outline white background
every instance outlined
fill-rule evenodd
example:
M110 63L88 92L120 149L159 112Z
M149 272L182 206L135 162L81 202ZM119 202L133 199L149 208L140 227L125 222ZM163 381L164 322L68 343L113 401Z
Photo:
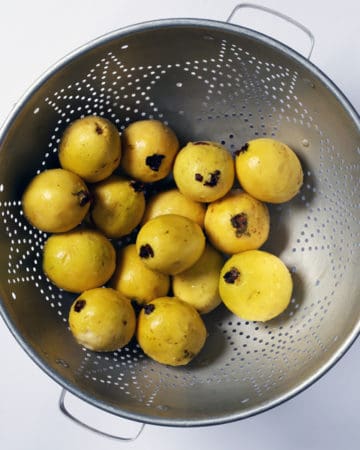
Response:
M1 365L0 370L0 448L4 450L95 449L109 450L121 447L138 450L151 448L176 450L193 448L211 450L221 448L232 449L317 450L360 449L360 393L359 384L360 362L360 344L359 339L336 366L312 387L288 402L266 413L235 423L212 427L184 429L147 426L136 442L125 444L98 436L79 427L61 414L57 405L60 388L39 369L23 352L0 318ZM4 120L14 104L29 85L48 67L73 49L100 35L117 28L147 20L174 17L190 17L226 20L237 0L184 0L176 2L157 0L144 1L100 0L47 1L43 0L13 0L2 3L0 19L1 82L0 87L0 123ZM305 0L294 2L282 0L258 0L262 5L271 7L294 18L311 29L317 40L311 60L332 79L356 108L360 112L360 35L359 31L360 3L356 0L344 0L340 2ZM269 33L307 54L308 39L300 33L290 31L289 27L259 13L255 15L244 13L237 15L234 21ZM116 425L107 419L112 431L124 435L134 433L138 425L119 420Z

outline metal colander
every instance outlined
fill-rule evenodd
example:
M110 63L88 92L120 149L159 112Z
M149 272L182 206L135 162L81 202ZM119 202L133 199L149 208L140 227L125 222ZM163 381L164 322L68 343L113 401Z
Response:
M155 21L126 28L104 36L76 51L51 68L23 97L4 125L0 139L0 212L1 310L5 321L21 345L43 370L67 390L98 407L120 416L148 423L177 426L206 425L228 422L258 413L287 399L313 382L337 361L357 336L360 326L359 277L360 120L355 111L331 81L306 59L284 45L259 33L228 23L206 20L178 19ZM295 199L283 205L270 205L271 229L269 240L263 248L281 257L291 271L295 287L290 305L281 316L267 323L242 321L221 306L204 318L209 334L205 348L189 366L177 368L159 365L145 356L135 342L119 351L104 354L92 352L75 344L68 327L68 311L74 296L58 289L43 275L41 267L42 247L47 235L31 227L23 217L20 199L25 186L36 173L58 165L57 154L59 140L65 128L71 121L88 114L103 116L114 122L120 131L133 121L145 118L161 119L172 127L183 145L190 140L215 140L234 151L253 138L267 136L286 142L298 153L304 169L304 185Z

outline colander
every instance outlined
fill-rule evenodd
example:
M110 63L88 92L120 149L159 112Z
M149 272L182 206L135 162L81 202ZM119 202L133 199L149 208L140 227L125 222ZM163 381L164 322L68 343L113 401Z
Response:
M358 335L360 326L359 276L360 122L358 115L338 88L310 61L285 45L258 32L227 22L196 19L166 19L134 25L103 36L70 54L45 73L23 96L4 124L0 138L0 209L1 313L10 330L30 357L63 388L94 406L115 415L145 423L174 426L214 425L244 418L279 404L313 383L341 357ZM146 357L135 342L120 350L110 353L95 353L75 344L68 327L68 312L74 296L55 287L42 273L42 248L47 234L31 227L24 218L21 207L21 196L26 185L35 174L58 165L57 154L59 140L66 126L75 119L90 114L102 115L114 122L120 131L136 119L153 118L166 122L174 129L183 145L190 140L212 140L220 142L232 153L250 139L267 136L286 142L298 155L304 168L304 183L300 192L292 201L279 205L269 205L271 216L270 238L262 248L281 257L292 274L294 289L290 305L282 315L266 323L240 320L222 306L204 317L209 335L204 349L190 365L178 368L160 365Z

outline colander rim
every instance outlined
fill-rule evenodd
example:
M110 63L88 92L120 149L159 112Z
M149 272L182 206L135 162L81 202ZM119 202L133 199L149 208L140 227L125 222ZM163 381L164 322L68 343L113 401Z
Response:
M211 19L191 18L171 18L146 21L119 28L95 38L80 46L61 58L51 66L27 88L5 120L0 129L0 147L9 129L19 113L27 102L34 94L52 75L60 70L76 58L96 47L103 45L112 40L139 32L149 31L152 29L182 27L201 27L208 30L225 31L246 36L284 53L289 58L294 60L313 74L315 78L319 79L336 98L356 125L360 133L360 116L347 98L329 77L311 61L287 45L258 31L239 25ZM76 387L64 378L45 362L21 335L14 322L11 318L0 295L0 311L5 323L17 341L34 362L51 378L66 390L88 403L107 412L126 419L156 425L179 427L188 427L218 425L232 422L254 416L271 409L294 397L312 385L330 370L344 355L350 348L360 334L360 317L356 324L339 348L326 363L311 376L288 391L261 405L229 415L190 420L180 419L171 419L143 414L132 413L96 399Z

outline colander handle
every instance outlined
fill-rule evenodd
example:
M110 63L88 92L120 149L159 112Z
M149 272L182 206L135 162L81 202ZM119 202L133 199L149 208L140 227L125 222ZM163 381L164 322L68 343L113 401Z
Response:
M277 17L286 21L295 26L305 33L308 37L310 41L310 49L307 56L309 60L312 54L315 42L314 36L310 30L302 24L294 19L284 14L270 8L264 6L251 3L241 3L236 5L230 14L226 21L231 22L234 16L239 9L247 8L259 10L273 15Z
M140 423L140 428L134 436L126 437L120 436L105 432L94 427L84 422L69 411L65 403L65 399L67 392L65 389L62 389L59 400L59 406L60 410L65 416L73 421L77 424L83 427L104 437L115 439L124 442L130 442L135 440L139 437L143 430L145 425L144 423Z

